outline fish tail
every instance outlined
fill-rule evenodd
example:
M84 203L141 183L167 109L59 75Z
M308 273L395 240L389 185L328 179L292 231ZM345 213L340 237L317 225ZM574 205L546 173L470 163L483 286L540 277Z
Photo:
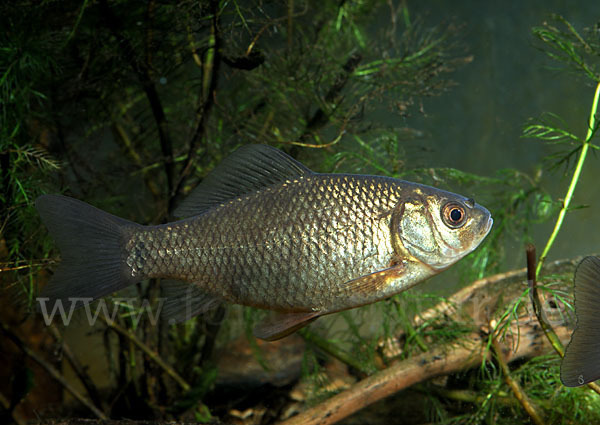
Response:
M119 290L136 282L139 278L133 278L127 273L125 241L127 235L140 225L115 216L75 199L58 195L42 195L36 199L35 205L42 219L61 251L62 261L50 281L43 289L38 297L39 307L49 299L52 305L55 301L76 302L76 307L80 307L98 298Z
M583 259L576 269L574 282L575 286L575 314L577 318L577 325L571 337L571 341L567 347L561 366L561 380L565 386L571 387L578 386L600 379L600 258L591 256Z

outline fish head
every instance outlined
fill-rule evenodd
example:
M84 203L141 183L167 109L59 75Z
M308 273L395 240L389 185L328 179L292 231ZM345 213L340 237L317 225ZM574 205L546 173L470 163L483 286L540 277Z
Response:
M397 255L404 256L408 255L436 270L440 271L450 266L477 248L490 231L493 223L490 212L473 200L456 194L425 186L416 185L396 208L392 217L392 231L394 239L394 246Z

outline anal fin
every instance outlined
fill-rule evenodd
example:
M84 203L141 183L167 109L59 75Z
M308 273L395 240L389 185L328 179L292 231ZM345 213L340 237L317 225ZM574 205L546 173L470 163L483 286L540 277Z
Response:
M161 311L161 319L168 321L169 325L186 321L197 315L201 314L211 309L220 303L220 299L204 292L192 283L184 282L173 280L161 280L162 297L166 298Z
M255 337L265 340L270 341L278 340L287 336L307 325L313 321L323 313L316 311L314 312L288 313L276 313L268 317L262 321L255 327L254 332Z

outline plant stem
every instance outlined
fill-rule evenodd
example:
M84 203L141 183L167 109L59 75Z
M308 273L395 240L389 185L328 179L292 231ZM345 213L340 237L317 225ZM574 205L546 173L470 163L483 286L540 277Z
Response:
M63 377L63 375L34 351L26 345L24 341L10 330L10 329L5 323L0 323L0 329L5 336L10 340L29 357L39 365L55 380L61 385L76 399L85 406L99 418L105 420L109 418L86 398L73 386Z
M588 122L588 130L578 160L574 173L561 210L553 231L545 246L534 273L533 271L535 260L535 249L532 245L527 247L527 255L528 277L530 288L530 295L531 299L537 319L545 335L555 350L561 358L564 357L564 347L560 340L550 325L546 323L542 316L541 304L538 295L536 282L542 267L542 265L561 227L567 211L580 175L594 132L596 125L596 116L597 108L600 97L600 82L596 87L594 98ZM594 383L588 383L588 387L600 395L600 386Z
M145 94L150 106L156 125L158 136L163 157L162 159L165 169L167 184L167 196L170 196L174 187L174 172L173 145L169 131L167 118L162 103L155 85L150 74L150 64L137 59L136 50L128 38L124 34L122 22L112 9L107 0L102 0L99 4L104 20L106 26L117 40L121 48L121 53L123 60L127 61L135 74L141 87Z
M177 382L184 391L189 391L191 387L180 375L163 360L160 357L160 356L141 341L133 334L127 330L123 328L113 321L101 316L100 317L105 323L109 327L127 339L141 350L171 377Z
M331 425L338 422L353 413L375 402L409 387L414 384L437 376L451 373L478 365L483 360L484 352L481 338L477 333L465 338L461 341L439 346L429 352L398 362L391 366L375 373L354 384L349 388L326 400L282 422L281 425Z
M48 327L48 329L56 341L60 343L63 354L68 361L79 380L86 390L90 398L96 407L103 411L109 411L108 407L104 402L97 389L93 381L87 372L87 370L79 361L72 351L69 345L64 341L60 332L56 326L52 325Z
M208 119L215 102L219 76L219 72L221 61L221 36L219 30L220 26L219 22L220 18L218 3L216 0L209 1L210 12L212 16L211 23L210 34L204 59L201 64L203 74L202 81L202 87L200 103L196 112L196 122L194 131L191 140L190 140L185 162L168 200L169 206L169 211L173 211L176 198L182 193L187 179L192 175L193 166L196 158L198 144L205 135Z
M543 250L537 265L535 276L538 278L543 264L547 256L562 225L565 216L568 210L575 188L580 177L581 171L587 155L591 140L594 134L594 129L596 125L596 114L598 103L600 96L600 83L598 83L596 89L588 123L588 130L580 152L576 167L572 177L571 181L556 222L554 229Z
M306 329L299 332L299 333L304 339L338 360L368 376L372 371L368 370L363 364L352 356L329 341Z
M550 325L543 316L543 311L537 288L535 257L535 246L529 243L526 249L527 261L527 273L530 297L537 320L547 339L560 357L564 357L564 347L560 340Z
M454 401L471 403L480 405L484 403L488 397L472 390L454 389L448 389L434 385L415 385L412 389L427 395L433 393L441 397ZM504 391L494 397L495 401L504 406L515 406L519 403L515 399L511 397Z
M528 414L533 422L537 425L543 425L544 423L535 406L531 402L516 380L513 379L510 373L510 370L504 357L502 351L495 336L492 336L492 346L499 364L503 372L504 378L507 384L513 392L516 398L521 404L524 409Z
M12 412L10 414L11 419L18 425L27 425L27 421L26 421L17 413L12 408ZM7 413L11 411L11 403L1 392L0 394L0 404L4 409Z
M408 342L411 338L414 339L415 343L420 347L423 352L429 351L427 345L421 336L415 329L413 325L407 316L403 308L400 304L398 298L394 298L393 301L396 307L397 312L401 318L404 329L407 335L406 341Z

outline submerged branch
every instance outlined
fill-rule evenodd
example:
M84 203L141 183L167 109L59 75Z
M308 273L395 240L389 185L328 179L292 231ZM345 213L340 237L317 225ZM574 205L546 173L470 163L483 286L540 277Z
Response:
M79 380L85 388L89 396L95 405L100 409L107 411L108 406L105 405L93 381L84 367L75 356L71 350L69 345L65 343L59 330L52 324L48 329L56 341L61 344L62 352L65 356Z
M332 424L373 403L417 383L439 375L455 372L465 368L474 367L483 360L484 346L481 339L476 333L461 342L455 342L446 346L439 347L421 355L397 363L358 382L348 389L282 423L281 425L319 425Z
M522 293L526 277L526 269L520 269L481 279L461 290L447 300L428 310L416 319L417 324L443 316L465 314L472 319L473 332L449 343L432 346L429 351L408 359L394 363L389 368L379 371L355 384L348 389L282 423L285 425L302 424L332 424L369 405L415 384L437 376L450 374L480 365L489 355L487 330L491 318L499 313L503 307L502 297L509 301L515 299L515 294ZM523 311L516 319L509 323L502 340L497 342L498 351L503 353L506 364L519 359L528 358L545 353L550 347L532 313L528 311ZM580 258L565 260L558 260L547 265L547 269L555 273L572 273ZM565 322L554 328L559 340L568 341L570 331Z
M113 11L106 0L101 0L100 5L104 18L105 24L109 29L118 41L122 51L122 58L127 61L134 72L145 94L150 106L157 128L164 164L167 181L167 194L169 197L173 189L174 171L173 146L168 128L168 124L162 103L155 85L152 80L150 74L149 64L139 60L134 48L131 43L123 34L121 21Z
M414 326L418 327L435 318L444 315L449 316L455 314L468 303L480 303L487 302L481 294L481 290L488 289L498 297L500 294L496 285L515 280L524 279L528 269L522 268L501 273L480 279L463 288L445 300L417 315L414 319ZM565 267L573 267L584 257L578 257L574 259L563 259L554 261L547 266L548 271L555 272Z
M526 250L527 260L527 273L529 289L529 293L533 308L535 314L539 324L549 342L561 358L564 357L564 347L560 340L550 325L543 316L543 310L537 289L537 285L535 261L535 246L529 243Z
M337 98L340 96L350 77L362 60L362 55L355 53L350 56L344 64L341 71L325 95L323 105L328 105L332 103L336 103ZM329 122L331 111L326 111L322 105L309 117L307 117L307 122L306 127L303 133L298 139L297 143L302 144L306 144L308 139L318 130L324 126Z
M18 425L27 425L27 421L20 416L14 409L17 406L11 406L11 402L0 392L0 404L6 412L3 413L10 414L10 418Z
M425 394L429 394L433 393L441 397L454 401L470 403L478 405L485 403L488 397L476 391L453 389L451 390L439 387L436 385L422 386L418 385L413 388L415 390ZM510 406L517 405L517 401L506 393L500 391L500 394L495 397L495 401L504 405Z
M201 103L197 110L196 116L197 120L195 127L194 132L190 141L184 165L175 186L169 196L169 211L173 209L176 198L181 194L186 180L191 174L192 169L196 156L197 147L198 143L203 136L205 132L208 116L214 105L221 61L219 23L218 1L214 0L210 2L210 7L212 16L211 23L211 30L209 41L204 60L202 61L203 79L201 98Z
M141 173L146 185L152 194L155 200L160 196L159 188L157 186L149 169L145 168L141 157L137 152L131 139L126 130L122 125L115 121L113 124L114 131L116 134L115 140L122 143L124 149Z
M76 399L90 410L96 416L101 419L108 419L106 415L96 407L88 400L63 377L61 373L57 370L34 351L27 346L24 341L11 331L7 325L3 323L0 323L0 329L4 334L9 339L22 351L29 357L38 364L55 380L61 385Z
M317 405L283 422L282 425L317 424L323 425L336 423L349 415L384 398L390 396L415 384L438 376L450 374L475 367L487 358L487 336L479 332L474 332L457 341L433 348L428 352L397 363L358 382L348 389ZM536 323L531 321L527 323L521 322L519 330L515 323L512 328L514 334L521 333L520 343L507 338L498 345L505 354L505 362L509 362L542 354L549 347L542 336ZM569 334L567 327L562 325L558 330L562 339L567 339Z
M516 380L512 377L502 349L496 337L492 336L492 347L496 358L501 368L505 381L512 391L515 397L536 425L543 425L544 423L536 408ZM489 328L494 328L493 323Z
M104 317L100 316L106 325L127 339L136 346L178 383L184 391L189 391L191 387L187 382L156 353L134 335L127 330L123 328L113 321L108 320Z

